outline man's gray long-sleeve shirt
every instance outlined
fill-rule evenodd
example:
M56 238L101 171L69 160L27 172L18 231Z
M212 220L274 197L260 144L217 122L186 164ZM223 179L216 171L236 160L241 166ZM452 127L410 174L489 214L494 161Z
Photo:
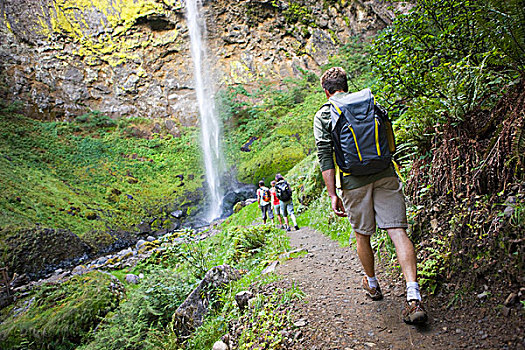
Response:
M315 114L313 126L315 141L317 148L319 163L322 171L331 169L335 169L333 144L331 132L331 124L330 107L326 104ZM355 176L353 175L341 175L341 188L349 190L364 186L385 177L396 177L393 167L388 167L388 168L378 173L370 175ZM339 92L335 94L347 94L343 92Z

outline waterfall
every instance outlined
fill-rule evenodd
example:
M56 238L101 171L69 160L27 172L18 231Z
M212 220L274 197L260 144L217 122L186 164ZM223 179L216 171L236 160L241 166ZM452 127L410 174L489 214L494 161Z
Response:
M194 77L200 117L201 135L201 141L207 182L209 191L209 208L207 216L209 222L220 217L223 197L220 180L222 164L222 154L220 145L221 129L216 110L214 98L214 85L211 72L208 66L208 62L205 35L206 31L205 21L201 14L201 0L186 0L186 7L187 21L191 42L191 53L194 65Z

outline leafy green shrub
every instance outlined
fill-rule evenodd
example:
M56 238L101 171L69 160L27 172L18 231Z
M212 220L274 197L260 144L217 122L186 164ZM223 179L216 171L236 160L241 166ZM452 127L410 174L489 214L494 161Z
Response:
M253 203L244 207L238 212L229 217L223 222L222 227L225 229L231 228L237 226L246 226L254 224L256 220L260 220L261 214L257 201Z
M266 242L267 236L272 230L271 225L256 225L258 226L247 227L237 226L229 229L228 234L231 240L230 252L228 260L235 262L243 261L257 254L262 252Z
M501 35L501 29L487 23L487 17L509 18L509 23L518 23L523 16L523 6L506 5L501 1L468 2L456 0L425 0L417 3L410 13L397 16L392 26L383 31L373 44L371 59L377 79L374 90L378 92L379 98L389 106L395 120L398 115L406 114L402 123L398 123L399 128L404 129L401 140L411 142L424 152L428 150L429 142L434 132L433 127L437 122L445 122L450 118L454 121L460 121L465 114L475 109L490 109L505 90L509 83L518 77L515 65L508 62L496 42ZM507 26L506 37L510 39L512 30ZM518 24L513 29L523 31ZM515 43L515 47L520 48L519 43Z
M96 128L113 127L117 125L117 122L102 113L98 111L92 111L75 118L76 122L83 124L84 127L89 128Z
M297 163L304 158L305 154L302 147L291 144L288 146L283 145L278 142L273 142L260 152L259 152L252 158L240 166L239 173L239 179L244 182L251 183L256 183L262 179L266 182L272 181L277 173L285 173L293 167Z
M91 333L92 342L77 349L87 350L134 349L147 349L152 347L156 341L154 336L159 329L166 327L171 319L172 315L193 288L193 284L176 273L167 269L158 269L150 271L135 289L131 289L128 293L126 301L122 303L112 316L108 316L97 330Z
M319 166L316 151L297 164L286 174L286 180L292 185L294 202L298 203L295 206L296 211L300 213L305 210L311 203L319 198L325 186Z
M99 321L109 312L117 307L122 294L119 284L111 275L100 272L92 272L85 275L74 277L62 284L50 285L44 285L36 290L32 295L17 302L16 307L10 307L10 312L0 325L0 344L2 348L17 349L70 349L80 344L88 337L88 333L95 328Z
M239 349L281 349L284 345L284 337L281 330L288 329L292 327L293 320L290 316L290 309L285 308L287 304L294 300L301 300L305 294L294 288L289 290L278 289L268 296L263 294L258 294L253 303L253 308L245 315L241 316L239 322L244 325L242 332L238 340L239 345Z
M338 241L341 245L346 246L350 244L350 239L353 232L349 220L346 218L341 218L336 216L331 209L331 200L324 189L317 201L312 202L308 208L298 219L299 226L309 226L325 234L334 240Z
M419 281L423 289L424 288L432 294L434 294L440 283L440 279L443 275L448 258L449 253L446 247L446 242L441 237L431 238L431 242L420 250L419 255L424 257L424 259L418 262L418 271Z
M372 74L372 68L370 59L371 51L371 47L369 43L357 37L350 37L347 41L339 50L337 55L331 56L329 59L329 63L322 67L323 72L332 67L339 66L344 68L347 73L348 81L348 86L350 91L358 91L372 86L374 82L374 78Z

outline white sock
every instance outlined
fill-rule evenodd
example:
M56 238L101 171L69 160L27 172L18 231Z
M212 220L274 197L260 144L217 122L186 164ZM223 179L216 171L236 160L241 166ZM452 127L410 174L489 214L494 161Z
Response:
M368 277L367 275L368 283L369 287L372 288L376 288L378 286L378 282L376 277L375 276L373 277Z
M406 292L407 297L407 301L413 300L417 300L421 301L421 298L419 286L418 282L407 282L407 294Z

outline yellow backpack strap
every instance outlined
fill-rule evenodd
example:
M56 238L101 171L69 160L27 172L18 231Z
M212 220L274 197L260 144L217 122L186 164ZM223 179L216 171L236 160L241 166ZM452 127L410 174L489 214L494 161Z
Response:
M335 156L335 151L333 154L335 169L335 184L337 189L341 189L341 171L336 161Z
M341 110L333 101L329 100L330 103L335 109L339 116L340 114L341 116L342 112Z
M393 159L392 162L394 165L395 170L397 174L401 181L405 184L405 181L402 175L401 174L399 166Z

